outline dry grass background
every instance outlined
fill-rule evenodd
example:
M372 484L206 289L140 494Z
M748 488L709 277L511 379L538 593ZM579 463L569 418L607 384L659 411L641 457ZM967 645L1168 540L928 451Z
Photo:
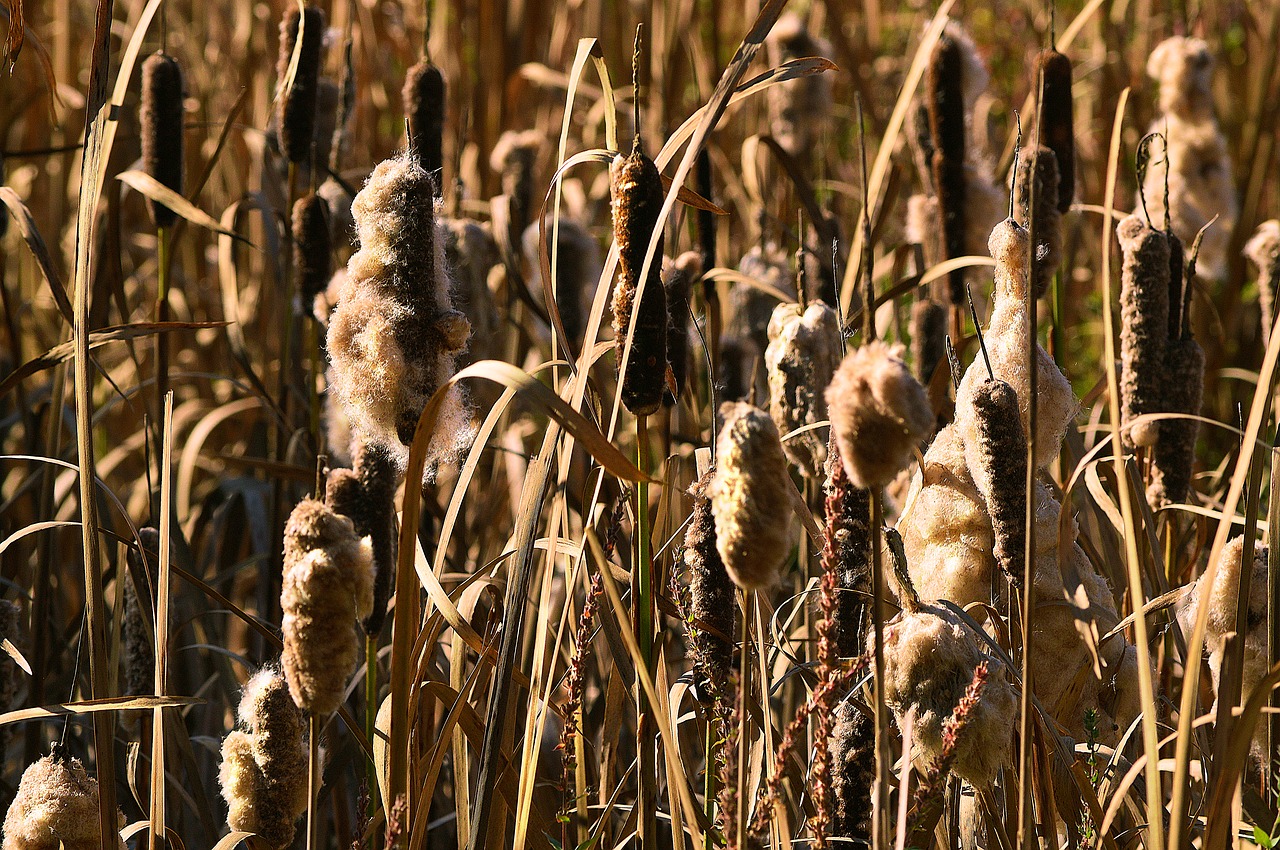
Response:
M9 805L23 772L57 741L111 789L131 840L198 849L257 839L227 833L218 780L221 740L234 726L243 683L280 654L279 559L284 517L318 482L305 367L281 374L290 303L289 179L274 141L278 23L287 3L56 0L26 6L26 46L0 77L0 126L9 223L1 245L4 326L0 394L0 579L21 625L5 635L22 661L3 723L0 805ZM705 342L713 334L702 284L690 304L701 334L681 402L638 423L618 407L611 343L555 351L538 261L514 255L490 283L493 317L473 298L460 306L477 332L461 365L476 408L477 446L426 486L401 490L402 544L393 610L373 644L373 695L362 665L349 681L343 711L322 724L320 785L295 842L318 846L489 847L750 846L742 832L789 723L828 682L819 657L822 482L795 477L812 514L772 591L744 595L737 650L746 697L710 697L685 645L683 536L717 427ZM1149 600L1190 584L1240 525L1251 546L1270 542L1263 516L1278 518L1272 401L1277 342L1264 346L1254 274L1241 250L1259 223L1278 214L1280 3L1224 0L1069 0L1051 12L1038 2L956 0L949 14L966 26L992 71L974 126L1006 175L1018 128L1034 126L1034 59L1055 20L1059 44L1075 65L1076 208L1063 216L1062 274L1040 314L1041 335L1084 403L1048 476L1081 525L1083 546L1128 616L1135 578ZM631 60L636 23L644 23L642 137L663 174L696 189L687 139L709 151L717 215L717 300L728 306L748 283L728 270L765 241L795 253L800 220L809 252L826 258L833 236L849 345L859 341L862 274L870 257L880 336L904 343L922 271L903 234L907 198L921 183L903 120L934 3L792 1L822 45L831 100L817 137L787 162L775 155L767 103L782 87L756 91L707 123L678 130L695 111L748 81L791 58L765 47L741 68L783 4L730 0L427 3L328 1L324 75L353 74L355 99L335 178L352 190L405 143L401 84L426 43L448 86L443 149L443 212L499 225L512 208L493 150L505 130L535 132L532 204L574 218L598 242L606 275L586 280L587 339L598 339L614 265L605 148L628 150L632 132ZM1135 150L1156 113L1156 87L1143 70L1152 47L1175 32L1204 36L1218 62L1212 86L1241 204L1221 280L1197 280L1192 300L1196 335L1207 354L1206 384L1190 511L1153 515L1143 499L1146 456L1110 462L1118 400L1107 336L1120 252L1100 235L1132 207ZM1250 731L1233 724L1205 674L1190 703L1168 604L1156 604L1130 642L1145 635L1155 666L1146 715L1117 748L1037 732L1029 794L1043 843L1067 842L1066 820L1093 846L1162 848L1171 834L1204 846L1279 839L1277 778L1245 760ZM194 207L169 234L168 413L157 394L155 343L159 249L139 180L116 179L140 167L139 73L143 58L163 46L183 67L186 196ZM978 809L980 840L961 821L959 783L953 779L938 824L911 839L1010 848L1020 839L1016 761ZM766 845L809 847L816 792L805 772L819 726L809 723L785 759ZM145 588L143 623L162 622L155 677L129 689L131 574ZM696 248L694 207L668 203L666 254ZM130 560L140 528L168 515L155 573ZM83 180L81 142L106 98L91 152L106 132L110 155ZM968 272L979 317L988 315L992 275L984 264ZM716 803L717 770L705 766L732 751L734 793ZM339 268L356 248L350 222L337 221L332 255ZM413 483L430 439L431 407L408 458ZM906 833L897 816L908 789L892 793L886 842ZM981 356L966 317L961 362ZM995 637L1016 658L1016 624ZM859 234L866 192L870 191L869 243ZM96 470L96 506L79 485ZM293 402L282 412L276 386L293 387ZM860 153L857 99L864 113L866 153Z

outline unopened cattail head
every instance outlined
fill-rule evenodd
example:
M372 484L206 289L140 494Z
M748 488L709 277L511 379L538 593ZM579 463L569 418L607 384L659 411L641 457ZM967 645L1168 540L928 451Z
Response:
M332 249L328 204L314 192L310 192L295 203L292 213L292 231L294 266L302 305L312 305L316 297L327 288L332 274Z
M737 608L735 587L726 570L718 550L715 520L707 490L715 473L709 470L689 491L694 498L693 509L685 535L681 559L689 572L689 613L692 618L690 633L697 664L712 685L713 692L727 696L727 687L732 671L734 626Z
M432 394L454 374L457 356L465 349L471 331L467 318L452 307L443 245L436 228L432 179L411 157L403 156L380 163L352 204L361 249L349 259L346 282L330 321L327 340L333 369L332 391L344 403L353 424L363 436L395 451L398 461L405 457L421 413ZM428 474L441 461L453 456L471 441L470 410L461 389L453 386L437 421L428 451Z
M506 131L500 136L490 156L490 167L501 176L502 192L506 199L509 244L517 251L520 247L522 235L535 217L537 200L535 186L535 168L539 151L544 143L544 136L536 130L522 131Z
M1054 152L1056 161L1058 181L1055 203L1058 211L1063 214L1069 211L1074 197L1074 132L1072 86L1072 67L1070 59L1051 47L1042 51L1037 58L1037 71L1042 81L1040 112L1040 141Z
M677 404L687 377L691 355L690 344L690 330L692 286L702 273L701 257L697 251L689 251L682 254L668 265L664 263L663 278L668 316L667 341L667 355L674 387L669 387L664 395L664 405L671 407Z
M1127 424L1140 415L1162 412L1162 397L1166 384L1165 363L1168 326L1170 251L1167 235L1148 226L1137 215L1130 215L1116 227L1123 258L1120 302L1122 313L1121 346L1121 381L1122 423ZM1159 431L1158 422L1151 421L1126 429L1127 443L1138 446L1155 446Z
M152 527L143 527L138 531L142 549L130 548L128 554L129 573L125 583L125 606L122 631L124 645L125 693L131 696L155 693L154 682L153 621L150 613L153 609L153 591L158 563L159 531ZM140 588L135 586L135 580L145 582Z
M1018 589L1023 585L1025 543L1027 446L1016 393L1008 383L995 379L981 383L967 399L963 393L957 401L957 424L964 433L967 462L975 483L986 503L994 533L994 555L998 566Z
M321 76L317 82L316 105L316 116L313 134L312 150L308 158L312 173L312 180L317 184L325 179L332 157L335 138L338 136L338 124L341 119L341 91L337 82L327 76Z
M372 609L373 577L370 546L357 536L352 522L317 500L308 498L300 502L291 513L285 529L283 586L281 600L284 647L282 663L292 697L299 707L316 716L327 717L341 705L347 681L355 668L359 652L355 630L357 619L368 616Z
M1262 331L1264 344L1268 341L1274 325L1276 288L1280 283L1280 220L1272 219L1262 223L1246 244L1244 250L1245 256L1257 267L1258 273L1257 283L1262 319Z
M554 293L556 305L573 352L580 352L585 334L591 298L601 273L600 246L595 237L577 220L563 217L559 219L559 230L557 234L552 219L549 215L545 224L548 241L556 237L557 250L553 253L548 249L548 262L555 264ZM531 269L540 269L539 248L540 231L536 221L526 229L523 239L525 261Z
M613 326L618 365L621 369L626 342L630 338L632 343L629 361L621 378L623 404L636 416L652 414L659 408L666 385L668 319L665 293L660 276L663 238L660 232L643 293L639 293L644 262L663 202L663 187L656 165L641 151L638 136L632 152L616 156L610 168L614 237L619 249L618 275L613 296ZM631 334L634 313L635 329Z
M744 281L734 281L728 293L728 317L726 327L728 335L750 341L758 352L764 352L769 344L768 326L779 300L773 291L779 292L789 300L797 296L795 280L790 260L785 252L774 243L756 244L742 257L737 269L740 273L764 286L754 286Z
M830 748L833 801L830 830L831 835L869 844L871 835L872 801L871 790L875 780L875 726L873 717L863 712L851 700L837 704Z
M770 413L780 433L785 434L827 419L827 403L824 393L841 361L843 350L839 319L835 311L824 303L817 301L803 310L797 304L779 304L767 328L770 341L765 357L770 389ZM784 451L805 477L816 478L822 475L827 453L827 438L824 430L810 430L793 437L783 444Z
M279 54L276 72L281 85L289 86L279 99L277 116L280 145L287 160L292 163L303 163L309 159L314 138L316 111L316 101L325 23L324 12L316 6L307 6L300 15L296 5L290 5L280 23ZM301 33L301 40L295 72L291 81L287 79L293 56Z
M285 679L275 667L264 667L247 682L239 706L237 727L223 740L220 776L223 796L229 806L228 823L231 829L256 833L273 850L290 847L295 833L295 824L307 805L308 761L303 732L305 722L301 711L294 703Z
M947 311L942 305L930 299L921 299L912 304L910 327L911 333L911 351L914 373L922 385L928 387L938 365L945 360L945 341L947 330Z
M488 226L470 219L448 218L441 223L446 262L454 280L455 307L467 317L471 325L472 335L466 359L474 360L487 359L493 348L501 320L489 282L495 268L501 264L502 254Z
M166 187L179 194L183 192L184 159L183 108L184 95L182 70L176 59L160 51L147 58L142 67L141 128L143 169ZM157 227L171 227L177 219L176 213L157 201L147 200L151 215Z
M1058 209L1059 175L1055 152L1050 147L1033 145L1022 149L1013 178L1015 220L1024 228L1029 228L1033 218L1036 243L1034 273L1035 298L1041 298L1047 293L1062 260L1062 243L1061 214ZM1031 209L1033 180L1035 209Z
M1159 422L1158 439L1152 456L1153 464L1151 479L1147 494L1149 503L1155 508L1185 501L1190 491L1195 446L1200 424L1192 419L1166 419ZM1188 335L1167 341L1164 356L1165 383L1164 406L1166 412L1196 416L1200 414L1204 382L1205 354L1199 343Z
M827 74L814 74L804 76L771 88L768 93L771 134L790 155L798 157L810 157L814 145L819 143L832 111L832 82ZM795 59L824 56L830 52L830 45L809 32L804 21L799 15L788 13L779 18L768 36L767 43L771 63L776 66Z
M403 90L403 97L410 153L429 174L435 176L438 191L443 160L443 131L446 114L446 85L441 69L424 58L408 70Z
M117 835L111 840L104 840L100 829L98 781L89 777L80 761L65 754L59 745L55 743L53 753L38 760L25 769L14 798L5 817L3 828L3 850L102 850L104 846L125 847Z
M720 413L724 422L716 441L716 462L715 473L707 489L715 522L717 548L730 577L743 590L766 589L775 584L790 552L792 505L786 478L788 472L777 428L767 413L742 401L721 405Z
M742 340L735 336L723 336L720 343L720 354L719 371L716 377L717 397L724 401L739 401L749 399L754 385L755 362L759 359L759 352L749 340Z
M382 446L362 443L356 447L353 460L355 471L359 477L365 500L361 527L356 530L370 538L374 570L373 608L362 624L367 635L378 635L385 620L397 553L396 518L395 496L400 478L393 457Z
M926 100L933 145L931 168L942 226L944 250L948 259L964 255L966 224L966 105L964 93L966 62L962 43L949 28L941 34L932 52L926 74ZM962 304L964 300L964 269L952 271L950 278L950 295L952 304Z
M826 397L833 433L847 472L855 486L868 489L886 486L909 463L919 443L932 433L935 420L926 392L897 354L881 341L870 341L847 355L836 372L826 392Z
M698 209L696 214L698 245L703 271L709 271L717 266L717 248L716 215L710 210ZM708 147L703 147L699 152L696 160L695 173L697 191L700 196L709 201L713 199L714 189L713 171Z

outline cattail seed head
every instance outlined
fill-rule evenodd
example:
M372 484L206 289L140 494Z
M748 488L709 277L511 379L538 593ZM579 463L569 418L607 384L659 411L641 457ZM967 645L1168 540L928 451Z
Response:
M295 203L292 213L292 228L294 267L302 305L312 305L318 295L326 289L332 275L332 252L328 204L314 192L310 192Z
M308 498L297 504L290 516L285 529L283 586L281 600L284 647L282 663L294 702L306 712L325 718L340 707L348 677L354 671L359 651L355 630L355 619L370 615L372 606L373 576L370 546L357 536L352 522L317 500Z
M1016 393L1008 383L997 379L984 382L966 399L963 395L957 402L958 406L966 400L972 407L972 417L957 417L957 422L972 423L974 432L965 435L967 461L975 483L986 503L994 532L994 555L998 566L1017 588L1022 588L1025 556L1026 480L1027 448Z
M684 540L682 560L689 573L690 611L693 621L690 633L697 664L712 685L713 692L728 695L727 688L732 671L733 649L732 641L737 608L735 587L726 570L718 550L715 520L710 499L706 492L715 472L710 469L690 490L694 503Z
M771 134L788 153L795 157L807 156L820 140L832 110L832 82L827 74L815 74L801 77L770 89L768 95ZM809 32L800 15L789 13L779 18L766 40L771 63L776 66L795 59L828 55L830 46Z
M965 57L962 44L954 35L954 30L950 28L941 34L933 50L927 69L927 95L926 100L933 145L931 168L943 230L943 241L947 259L964 255L966 192L965 166L966 148ZM952 304L962 304L964 300L964 269L959 269L950 274L950 293Z
M1120 384L1122 408L1122 422L1127 424L1140 415L1161 412L1162 396L1166 385L1165 364L1168 323L1170 251L1168 238L1164 233L1147 226L1137 215L1131 215L1119 223L1117 233L1123 253L1121 292L1120 298L1122 313L1121 348L1122 371ZM1128 444L1139 446L1155 446L1159 431L1157 422L1147 422L1126 430Z
M744 282L735 281L729 291L726 333L741 340L749 340L758 352L764 352L769 344L768 326L779 300L774 294ZM776 244L770 242L763 245L755 245L742 257L737 270L743 275L782 293L788 300L796 298L796 286L789 258Z
M292 84L279 100L277 116L281 149L290 163L304 163L309 158L314 137L316 110L316 100L325 22L323 11L316 6L306 6L301 16L296 6L290 5L280 24L279 55L277 67L277 77L284 85L301 28L302 41L295 73Z
M338 134L338 123L340 119L341 101L341 92L339 86L331 77L321 76L317 81L316 104L316 116L313 134L312 151L307 155L314 183L324 182L332 157L335 138Z
M1042 51L1037 58L1037 69L1042 81L1040 110L1041 140L1055 155L1058 180L1055 203L1059 213L1069 212L1074 195L1074 133L1072 87L1072 67L1070 59L1063 54L1051 48Z
M922 385L929 386L938 364L945 360L945 339L947 331L947 311L942 305L930 299L921 299L912 304L910 327L911 333L911 352L915 375Z
M362 622L366 634L372 636L379 634L385 620L397 553L396 516L395 499L399 478L393 457L383 448L375 444L362 443L356 447L353 460L355 471L359 477L364 500L361 521L357 526L357 532L370 538L374 570L373 605L371 613Z
M538 154L544 142L544 136L536 130L522 131L506 131L500 136L490 156L490 167L500 174L503 195L507 198L507 212L510 244L518 250L522 235L533 219L536 208L535 179L534 175Z
M100 830L99 803L99 788L97 780L88 776L81 762L64 754L55 742L53 753L38 760L26 768L4 821L3 850L101 850L106 844ZM124 845L117 835L110 845L122 849ZM123 816L119 816L120 827L124 824Z
M501 262L501 252L488 227L470 219L450 218L441 223L447 268L451 271L455 282L454 295L456 308L469 318L472 331L471 344L467 353L467 359L474 360L487 359L501 321L489 283L491 274Z
M553 256L549 250L548 260L555 263L555 300L566 334L574 352L580 352L583 344L592 293L601 273L600 246L595 237L577 220L562 217L559 222L559 232L555 233L553 222L548 215L546 225L546 232L549 238L555 236L558 248ZM536 222L526 229L523 239L525 261L531 269L539 269L539 228ZM535 280L535 292L542 284Z
M409 152L427 173L435 177L438 190L443 162L443 133L446 109L446 85L441 69L424 58L411 67L407 73L402 95L408 128Z
M183 106L184 95L182 70L177 60L161 51L153 54L143 63L142 73L141 126L143 170L163 185L179 194L183 192L184 161ZM166 206L153 200L147 200L152 218L157 227L171 227L178 216Z
M861 655L866 617L865 595L871 592L870 492L851 483L837 449L826 461L827 479L825 486L825 537L822 555L824 570L829 569L835 574L837 589L834 608L830 612L832 638L838 655L845 658Z
M638 138L631 154L616 156L610 168L614 236L619 250L618 276L613 296L613 326L618 364L621 369L626 342L630 332L633 312L637 312L630 356L622 382L622 401L630 412L638 416L654 413L659 408L666 385L668 319L665 293L660 276L663 238L660 234L642 296L637 304L640 277L650 240L656 227L663 202L663 187L656 165L640 150Z
M817 301L803 310L797 304L781 304L776 307L768 328L770 342L765 357L770 389L770 413L780 433L786 433L827 419L827 403L824 393L841 361L843 350L839 319L835 311L824 303ZM784 451L806 478L822 476L827 452L827 442L824 431L811 430L795 436L783 444Z
M307 806L307 754L303 733L305 719L291 697L285 678L273 667L264 667L247 682L238 711L238 728L230 732L223 741L220 774L222 793L229 806L228 823L232 829L256 833L274 850L282 850L292 844L296 822Z
M152 527L143 527L138 532L143 551L131 547L128 552L129 574L125 582L125 608L122 628L124 645L125 693L131 696L154 694L154 657L153 646L154 634L151 617L146 613L154 610L152 596L158 563L159 531ZM148 583L141 588L144 595L140 595L134 583L135 576Z
M758 351L749 340L744 341L734 336L725 336L721 338L719 372L716 378L718 397L725 401L741 401L750 397L754 382L755 363L759 356Z
M1022 148L1013 182L1015 220L1024 228L1028 228L1033 217L1036 242L1036 263L1034 267L1035 298L1041 298L1047 293L1062 260L1062 243L1061 214L1058 209L1059 175L1055 152L1049 146L1033 146ZM1033 178L1035 182L1035 209L1030 209Z
M1280 282L1280 220L1272 219L1262 223L1246 244L1244 250L1245 256L1258 268L1258 281L1259 301L1262 317L1262 330L1264 345L1268 341L1275 321L1275 299L1277 286Z
M729 575L743 590L766 589L775 584L790 552L792 506L785 479L788 472L777 428L766 412L743 402L730 402L721 406L720 413L724 422L717 439L715 472L707 489L715 522L717 549Z
M1151 482L1148 488L1148 502L1155 508L1185 501L1190 491L1195 445L1199 429L1199 422L1187 419L1168 419L1159 421L1158 439L1152 456L1153 464ZM1188 336L1180 339L1169 339L1166 344L1164 358L1165 373L1163 407L1166 412L1196 416L1200 414L1204 382L1205 352L1196 340Z
M667 342L667 354L674 386L674 393L670 387L664 395L664 405L670 407L675 406L684 387L688 372L691 353L690 338L691 301L693 284L702 274L701 257L697 251L689 251L682 254L669 264L664 263L663 278L668 315Z
M932 433L935 418L924 389L893 350L880 341L871 341L846 356L826 390L826 397L833 433L849 476L855 486L868 489L886 486L909 463L918 444Z
M853 702L845 701L836 707L830 752L834 803L831 814L831 835L869 843L872 811L871 791L875 778L874 718L862 712Z

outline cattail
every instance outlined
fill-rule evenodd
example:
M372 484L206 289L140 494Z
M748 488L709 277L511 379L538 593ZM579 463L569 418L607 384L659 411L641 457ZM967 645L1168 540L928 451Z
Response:
M720 350L719 373L716 377L718 396L722 401L740 401L748 399L751 395L754 384L755 363L759 356L758 351L750 341L745 341L733 336L726 336L721 339Z
M1146 172L1136 209L1146 207L1153 225L1171 230L1186 244L1192 244L1199 231L1217 216L1217 220L1203 235L1197 266L1209 279L1220 279L1224 273L1228 247L1238 212L1238 203L1226 141L1216 121L1211 87L1214 59L1206 41L1178 36L1163 41L1151 52L1146 73L1158 82L1161 113L1151 125L1149 132L1160 134L1151 147L1150 166Z
M1062 243L1061 214L1058 209L1059 175L1055 152L1047 146L1030 146L1022 149L1013 181L1015 219L1022 228L1028 228L1032 218L1035 218L1036 254L1034 270L1035 298L1041 298L1047 293L1062 260ZM1035 209L1030 209L1033 175L1035 182Z
M716 469L707 490L715 523L717 549L729 575L743 590L766 589L775 584L790 552L792 505L786 478L788 472L778 432L771 418L764 411L743 402L724 403L719 410L724 422L716 441Z
M831 811L831 835L854 840L866 845L870 843L872 810L871 791L876 776L874 740L875 736L874 718L863 712L850 700L836 706L830 753L834 804Z
M395 565L397 543L395 497L399 478L392 455L376 444L360 443L355 447L352 470L336 470L331 472L326 493L326 502L333 509L351 519L358 535L370 538L374 574L372 611L362 622L366 635L373 636L379 634L385 619Z
M1040 134L1042 143L1052 150L1055 156L1057 176L1056 198L1050 198L1051 202L1056 201L1057 212L1065 214L1069 211L1074 197L1074 158L1075 152L1072 89L1072 67L1070 59L1053 48L1042 50L1037 59L1037 71L1041 81Z
M769 344L768 325L780 300L770 292L744 282L735 281L729 291L728 305L729 313L726 333L741 340L750 340L758 352L764 352ZM770 242L762 246L756 244L742 257L737 270L743 275L781 293L789 300L794 299L797 293L794 277L788 257L776 244Z
M698 668L710 683L714 694L724 697L732 671L733 647L732 642L737 605L735 589L718 552L715 520L707 491L715 472L710 469L690 490L694 502L681 556L685 567L689 570L690 636Z
M66 754L61 745L54 743L50 755L43 757L26 768L4 821L3 850L101 850L106 845L100 829L98 781L87 775L82 763ZM123 850L124 845L117 834L111 844ZM118 814L119 824L123 828L125 818Z
M183 193L184 159L183 108L184 96L182 70L176 59L160 51L147 58L142 67L141 129L143 170L163 185L179 194ZM176 222L177 214L163 204L153 200L147 200L152 218L157 227L170 227Z
M675 406L685 385L691 356L690 337L691 300L693 283L702 275L701 257L697 251L689 251L680 255L669 265L664 264L663 279L668 315L667 340L667 354L674 388L669 387L663 398L664 405L670 407Z
M444 241L446 262L455 282L454 293L456 308L466 316L471 324L472 336L467 358L472 360L486 359L489 351L493 348L501 321L489 283L491 274L501 262L501 252L487 227L473 220L450 218L441 223L441 228Z
M131 547L128 552L129 575L125 583L125 607L122 628L124 645L125 693L130 696L154 694L154 658L153 647L154 633L149 612L153 610L152 596L158 563L159 531L152 527L144 527L139 530L141 550ZM148 583L140 588L134 585L139 578Z
M1140 415L1160 412L1167 379L1165 374L1169 305L1170 242L1165 234L1148 226L1135 214L1120 222L1116 231L1124 255L1120 298L1122 311L1121 349L1122 370L1120 384L1122 408L1122 423L1127 425ZM1146 422L1125 430L1127 444L1138 446L1155 446L1159 431L1158 422Z
M443 161L442 142L446 108L446 86L442 71L428 60L424 58L408 70L402 94L408 130L408 145L410 153L427 173L435 177L438 189Z
M601 273L600 246L595 237L577 220L562 217L559 222L559 230L556 234L550 214L546 222L546 234L556 238L557 250L554 255L548 250L548 262L555 261L555 303L574 354L580 352L586 328L591 296ZM539 228L536 222L526 229L523 238L525 260L531 269L539 269ZM541 281L535 281L535 292L541 288Z
M955 615L941 608L927 607L915 612L906 612L886 627L884 638L884 684L886 701L902 725L907 712L915 710L913 744L918 752L933 761L942 757L946 746L954 751L954 772L978 788L989 787L999 769L1010 761L1012 750L1012 732L1017 723L1018 699L1001 662L987 654L978 640ZM946 722L963 698L978 666L985 662L991 672L977 704L969 708L966 733L953 741L945 740Z
M332 275L332 255L328 205L315 192L310 192L295 202L292 213L293 260L302 305L309 306L313 304L317 295L325 291Z
M932 300L926 298L916 301L912 306L910 325L911 335L911 352L915 375L922 385L929 387L938 364L945 360L945 340L947 324L947 311L943 306Z
M231 829L256 833L272 850L283 850L292 844L297 820L307 807L308 759L303 733L305 720L292 699L286 680L275 667L263 667L247 682L238 710L238 728L230 732L223 741L220 774L223 795L229 806L228 823Z
M781 147L794 157L808 157L819 142L832 112L832 81L827 74L813 74L800 77L770 89L768 95L771 134ZM810 33L800 15L789 13L779 18L768 36L767 43L771 63L776 66L795 59L823 56L830 52L830 45Z
M947 259L964 255L966 190L965 170L966 150L965 57L962 44L955 36L955 28L949 28L941 34L933 50L927 69L927 106L934 150L931 165L942 225L944 246ZM960 268L950 274L950 299L953 304L963 304L965 271Z
M1016 393L1008 383L997 379L985 381L967 398L963 396L956 402L959 408L966 400L972 412L968 415L957 415L957 422L972 423L971 432L966 434L966 452L968 464L975 483L985 502L990 515L994 537L994 555L997 564L1017 589L1023 585L1026 538L1026 478L1027 448Z
M846 356L825 392L835 439L849 477L855 486L868 489L886 486L908 464L918 444L932 433L935 418L924 389L893 350L880 341L870 341Z
M308 162L314 138L317 100L317 92L325 25L324 12L316 6L306 6L301 17L296 6L290 5L280 24L279 52L277 74L282 86L289 83L287 77L299 34L301 20L302 40L294 77L278 103L277 123L281 148L287 160L292 163Z
M507 244L515 251L519 250L523 233L535 217L537 203L534 174L538 153L544 142L544 136L535 129L523 132L506 131L499 138L490 156L490 167L500 174L502 191L506 201L507 227Z
M1204 381L1205 353L1193 336L1190 318L1191 292L1190 282L1184 280L1182 243L1175 234L1169 233L1170 253L1169 318L1164 363L1165 376L1163 406L1165 412L1195 416L1200 414ZM1190 489L1195 444L1200 424L1193 419L1172 418L1159 421L1158 438L1152 456L1153 465L1147 495L1153 509L1185 500Z
M373 577L370 546L357 537L352 522L316 499L306 498L293 509L285 528L283 589L281 599L284 646L282 664L295 704L312 715L326 718L341 706L347 680L356 666L359 651L355 631L355 620L370 615L373 601Z
M1272 219L1262 223L1247 243L1244 250L1245 255L1258 269L1258 292L1262 318L1262 336L1264 345L1268 344L1275 320L1275 297L1277 285L1280 284L1280 220Z
M366 438L395 451L401 463L427 400L454 373L457 355L464 350L471 330L468 320L451 305L442 241L436 231L433 186L430 176L409 157L403 156L380 163L352 204L361 248L349 260L346 284L330 320L327 340L333 368L332 389L347 409L351 421ZM428 453L428 471L466 446L471 438L470 415L463 391L455 386L450 389L432 435Z
M797 304L781 304L776 307L768 328L769 344L765 357L770 389L770 413L780 433L788 433L827 419L827 403L824 393L839 365L843 352L839 319L835 311L824 303L816 301L803 310ZM827 452L827 441L822 431L810 430L793 437L783 444L784 451L805 477L816 478L822 474Z
M709 271L717 266L717 245L716 216L711 210L697 209L696 214L698 246L703 271ZM699 152L696 160L695 173L697 191L704 199L712 200L714 189L713 173L709 149L704 146ZM704 281L704 292L714 292L714 281Z
M331 77L323 76L318 79L316 97L316 118L313 133L312 149L308 157L308 162L311 168L313 181L317 183L322 182L326 177L332 157L335 139L340 135L339 128L342 93L337 83Z
M863 627L866 607L863 594L871 594L870 490L853 486L837 450L826 461L828 477L825 486L825 533L822 557L824 569L834 573L837 588L835 603L829 615L831 620L831 637L838 655L845 658L859 656L863 650Z
M665 293L660 276L663 236L660 232L640 303L636 303L645 258L652 235L657 226L664 195L659 173L653 161L643 154L638 135L630 155L617 154L610 168L614 236L619 250L618 276L613 297L613 326L618 367L622 368L623 355L631 326L633 310L637 312L630 356L622 382L622 401L630 412L637 416L652 414L658 409L666 386L668 318Z

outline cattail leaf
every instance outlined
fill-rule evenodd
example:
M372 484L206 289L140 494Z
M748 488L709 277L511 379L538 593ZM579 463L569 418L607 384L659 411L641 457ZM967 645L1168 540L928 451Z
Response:
M236 239L258 250L257 246L246 238L225 228L216 220L177 193L165 186L149 174L138 170L129 170L118 175L117 179L154 201L162 204L190 222L222 235Z
M11 534L0 543L0 554L4 553L10 546L26 536L54 528L67 527L79 527L80 523L76 521L44 521L30 524Z
M12 188L5 186L0 188L0 198L5 204L17 222L23 238L36 260L60 312L67 321L71 322L73 317L72 306L61 277L54 265L47 246L35 225L35 221L26 205Z
M717 215L726 216L730 213L687 187L681 186L677 193L677 201L683 203L696 209L711 212ZM672 185L672 178L659 174L665 192L669 192Z
M7 637L0 644L0 646L28 676L33 675L30 665L22 654L12 643Z
M138 696L127 698L109 698L80 701L25 708L0 714L0 727L13 723L29 720L90 714L102 712L152 710L159 708L170 708L204 704L206 700L189 697L172 697Z

